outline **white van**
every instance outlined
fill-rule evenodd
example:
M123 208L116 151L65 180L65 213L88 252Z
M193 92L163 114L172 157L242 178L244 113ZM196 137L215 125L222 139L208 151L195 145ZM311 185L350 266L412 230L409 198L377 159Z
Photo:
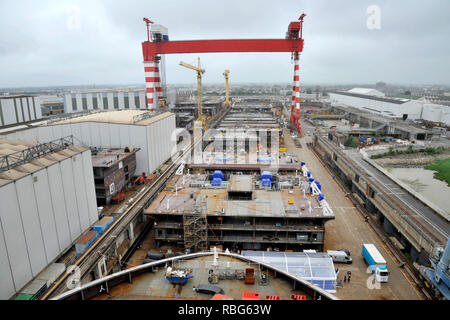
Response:
M333 262L338 263L345 263L350 264L352 263L352 259L350 255L348 255L345 251L331 250L327 250L327 254L332 258Z

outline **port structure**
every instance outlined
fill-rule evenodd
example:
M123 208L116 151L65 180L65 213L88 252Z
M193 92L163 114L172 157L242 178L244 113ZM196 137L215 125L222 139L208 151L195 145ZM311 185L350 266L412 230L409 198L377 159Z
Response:
M246 52L291 52L294 63L294 77L293 92L291 108L291 123L299 133L301 132L300 117L300 101L299 58L300 54L303 50L304 41L302 36L303 30L303 20L306 15L303 12L297 21L290 22L286 34L285 39L235 39L213 40L195 40L169 41L167 28L155 24L147 18L143 19L147 27L147 41L142 42L147 98L150 111L159 107L159 101L164 99L162 94L160 65L161 55L166 54L205 53Z

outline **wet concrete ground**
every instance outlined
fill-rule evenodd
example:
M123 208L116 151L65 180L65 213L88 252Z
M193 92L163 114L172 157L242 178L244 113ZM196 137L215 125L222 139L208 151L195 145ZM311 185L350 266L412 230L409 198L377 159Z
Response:
M400 299L413 300L422 298L408 279L401 268L397 267L397 262L363 218L328 172L319 161L311 150L306 146L306 142L311 142L311 136L307 135L301 138L302 148L296 148L288 130L284 128L284 138L289 152L295 152L300 161L304 161L316 180L320 182L326 199L335 212L335 219L328 221L325 225L325 250L348 249L351 253L353 260L353 264L334 264L341 271L337 280L342 280L347 271L351 271L351 282L342 282L344 288L338 288L335 295L342 299L363 299L390 300ZM371 280L371 274L366 273L367 266L361 254L362 243L373 243L378 249L386 260L390 275L388 283L376 283ZM314 128L302 123L302 130L314 132Z

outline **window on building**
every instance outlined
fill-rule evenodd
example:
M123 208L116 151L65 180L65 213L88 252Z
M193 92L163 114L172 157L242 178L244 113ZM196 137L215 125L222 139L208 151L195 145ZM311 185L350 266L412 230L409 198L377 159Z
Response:
M125 97L124 95L124 107L125 109L129 109L129 98L127 94Z
M72 98L72 109L74 110L78 110L77 106L77 102L76 98Z
M139 96L135 96L134 98L135 100L135 104L136 108L140 108L140 103Z
M104 109L108 109L108 101L107 97L103 97L103 107Z

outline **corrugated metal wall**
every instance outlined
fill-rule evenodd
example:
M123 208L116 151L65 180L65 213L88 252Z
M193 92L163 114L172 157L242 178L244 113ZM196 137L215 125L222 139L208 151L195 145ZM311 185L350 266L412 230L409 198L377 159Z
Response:
M87 150L24 177L20 179L0 187L0 199L2 206L0 213L0 299L8 299L17 292L50 263L98 219L91 159L91 152Z
M100 92L78 93L68 93L64 95L64 109L66 113L78 112L84 110L92 110L96 109L101 110L109 110L140 109L147 109L146 98L146 94L145 90L135 91L131 90L127 92L120 91L114 92ZM97 98L97 105L95 108L94 99ZM117 101L117 107L115 107L115 98ZM126 104L125 99L129 99ZM84 103L85 107L82 107Z
M4 126L14 124L18 124L23 122L27 122L33 120L41 119L42 117L40 101L38 97L28 97L6 98L0 98L0 126Z

